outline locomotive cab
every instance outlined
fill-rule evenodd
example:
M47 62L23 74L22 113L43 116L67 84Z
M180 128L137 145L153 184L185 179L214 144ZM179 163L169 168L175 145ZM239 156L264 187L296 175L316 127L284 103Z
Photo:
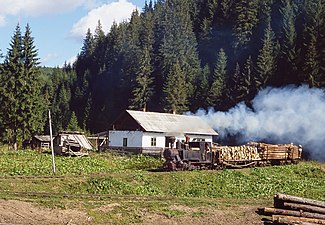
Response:
M204 141L194 141L181 144L177 144L177 149L171 149L169 148L165 149L163 155L166 161L165 163L165 167L170 170L174 170L176 168L188 169L203 168L211 168L213 165L215 156L215 152L211 152L211 143Z

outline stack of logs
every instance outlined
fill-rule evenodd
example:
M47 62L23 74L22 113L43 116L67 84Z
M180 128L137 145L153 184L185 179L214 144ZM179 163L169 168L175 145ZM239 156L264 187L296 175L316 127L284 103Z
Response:
M220 151L220 157L224 160L228 161L237 160L259 160L261 159L259 155L258 150L256 146L252 146L242 145L240 146L219 146L215 148L219 151Z
M299 225L308 225L321 224L325 224L325 202L293 196L282 194L276 194L274 197L274 208L264 208L260 209L263 213L268 215L272 215L272 224Z

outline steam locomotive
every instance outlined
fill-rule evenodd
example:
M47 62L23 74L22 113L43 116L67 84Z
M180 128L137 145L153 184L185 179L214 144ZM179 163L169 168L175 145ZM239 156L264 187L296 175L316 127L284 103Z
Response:
M242 168L246 167L273 165L278 165L296 163L301 160L302 150L302 146L299 146L291 144L270 144L254 142L251 142L245 145L235 146L222 146L208 142L197 140L183 143L177 142L176 144L176 148L171 147L167 148L163 151L163 156L165 160L164 165L164 169L168 171L181 170L204 169ZM170 146L174 146L175 139L171 138L170 141Z

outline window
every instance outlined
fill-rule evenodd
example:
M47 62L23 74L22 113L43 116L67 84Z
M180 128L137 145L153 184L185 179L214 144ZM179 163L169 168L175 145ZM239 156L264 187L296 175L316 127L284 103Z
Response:
M151 146L154 147L156 146L156 137L152 137L151 140Z
M123 147L127 147L127 138L123 138Z

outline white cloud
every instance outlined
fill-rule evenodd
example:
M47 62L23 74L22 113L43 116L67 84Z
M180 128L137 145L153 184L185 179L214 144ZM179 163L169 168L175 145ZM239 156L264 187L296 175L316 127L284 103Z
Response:
M70 32L70 36L76 38L80 39L84 38L84 37L89 27L92 33L93 33L98 23L99 19L105 33L107 33L114 21L118 23L130 18L132 12L136 9L136 5L134 5L126 0L119 0L116 2L108 3L94 9L88 12L87 16L81 18L78 22L74 24Z
M35 16L53 14L65 12L69 11L81 6L87 7L91 7L96 4L96 0L0 0L0 17L4 17L9 15L14 16Z
M0 27L5 25L6 23L5 17L1 15L0 16Z
M56 53L48 53L41 61L42 66L44 63L44 65L53 60L59 58L59 55Z

